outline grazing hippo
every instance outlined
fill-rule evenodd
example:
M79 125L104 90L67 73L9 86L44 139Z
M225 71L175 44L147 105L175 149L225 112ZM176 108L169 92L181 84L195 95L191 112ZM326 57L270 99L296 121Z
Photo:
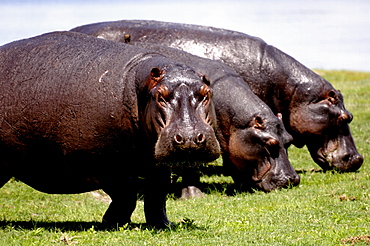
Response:
M164 227L170 225L166 213L166 197L170 182L170 167L214 160L220 156L220 147L214 131L215 115L209 84L205 77L186 65L174 61L155 53L134 46L99 39L82 34L70 32L55 32L11 43L0 47L0 145L1 159L0 186L4 184L13 176L41 192L51 193L81 193L102 188L113 200L103 218L103 222L112 225L128 223L136 205L137 193L136 187L137 177L145 177L145 188L144 209L147 223L157 227Z
M276 114L281 112L286 129L293 137L293 144L300 148L306 145L314 161L325 170L336 169L342 171L354 171L360 168L363 162L363 157L358 153L349 129L349 124L353 117L344 107L342 94L327 81L283 52L259 39L239 32L215 28L185 24L170 23L154 21L130 20L96 23L75 28L71 30L81 32L98 37L115 41L124 41L126 34L130 34L132 39L136 41L157 43L180 49L199 56L221 61L235 69L249 85L252 91L266 103Z
M221 62L195 56L180 50L156 44L137 42L131 42L131 44L162 54L170 58L197 68L200 73L206 74L211 83L211 88L213 89L214 101L217 118L217 129L216 133L222 149L223 164L228 173L232 176L236 184L248 190L255 189L269 192L274 189L299 184L300 178L291 165L289 161L285 147L289 146L292 139L291 135L286 131L281 120L275 116L269 107L251 91L249 87L235 71ZM190 184L186 184L188 190L195 186ZM195 191L190 191L186 193L192 194ZM183 198L187 198L183 191Z

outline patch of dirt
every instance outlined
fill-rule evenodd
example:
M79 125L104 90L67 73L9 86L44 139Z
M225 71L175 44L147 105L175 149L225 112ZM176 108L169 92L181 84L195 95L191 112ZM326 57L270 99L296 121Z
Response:
M342 201L354 201L357 199L353 196L347 196L346 194L342 194L344 195L339 196L339 200Z
M365 236L360 236L354 237L356 236L351 236L345 239L341 239L341 242L345 244L355 245L355 243L361 242L370 243L370 236L368 235L363 235Z
M95 190L97 191L93 191L89 193L97 200L102 201L106 203L110 203L111 201L111 199L104 191L100 190Z

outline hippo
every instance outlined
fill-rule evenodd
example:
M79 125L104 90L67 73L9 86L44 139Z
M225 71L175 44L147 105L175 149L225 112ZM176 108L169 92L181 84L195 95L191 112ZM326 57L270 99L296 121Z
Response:
M166 215L166 198L170 185L171 167L197 165L217 159L221 151L215 132L216 119L210 84L206 77L187 65L175 61L153 52L130 45L98 39L87 35L71 32L53 32L31 38L13 42L0 47L0 86L1 90L0 105L0 187L13 177L42 192L60 194L78 193L101 189L111 197L112 201L103 217L103 225L114 226L129 223L131 215L136 206L138 181L144 179L144 210L147 224L160 228L172 225Z
M143 20L121 20L123 21L106 22L84 25L71 30L114 41L124 42L126 35L130 35L131 39L135 41L157 43L182 50L198 56L220 61L235 69L249 85L252 91L266 103L275 114L281 113L286 130L293 136L293 144L299 148L306 145L314 161L324 170L355 171L359 169L363 162L363 158L357 151L349 126L353 118L352 114L345 109L342 94L327 81L288 55L258 38L239 32L211 27L195 25Z
M279 188L291 187L299 184L300 178L290 163L287 154L286 147L292 142L292 137L285 129L281 119L273 114L272 110L259 98L251 91L249 87L235 71L221 62L199 57L180 50L152 43L130 42L130 44L137 46L159 53L177 61L196 68L200 73L206 74L213 90L213 101L215 105L217 120L216 136L221 146L223 165L226 173L230 174L238 187L244 190L261 190L267 192ZM187 198L193 194L201 194L195 190L196 186L185 182L182 197ZM183 175L183 180L195 181L185 176L191 175L186 171Z

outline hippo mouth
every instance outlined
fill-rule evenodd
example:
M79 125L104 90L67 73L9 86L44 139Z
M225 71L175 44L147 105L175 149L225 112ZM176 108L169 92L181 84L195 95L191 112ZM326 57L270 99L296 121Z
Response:
M251 170L237 168L236 173L232 174L234 180L237 185L241 185L246 191L259 190L265 192L269 192L275 189L280 188L286 188L295 186L299 184L300 179L293 168L289 165L280 157L275 158L269 155L267 155L258 160L258 163L253 163L255 164L255 168ZM233 159L234 166L236 163L237 159ZM251 167L251 162L247 166Z
M353 152L343 152L342 148L339 145L341 141L340 139L331 139L326 142L324 147L316 149L318 151L313 151L309 148L311 155L316 163L325 171L334 170L346 172L356 171L360 168L363 162L363 157L355 151ZM311 153L315 153L314 155Z
M270 162L266 164L265 164L260 168L257 170L255 170L255 174L252 177L252 181L251 188L257 190L259 190L265 192L269 192L275 189L276 189L277 186L272 182L271 177L271 168L272 166Z
M207 129L200 133L195 131L191 128L190 130L177 133L167 129L168 128L161 128L162 131L154 147L154 157L159 166L161 165L177 167L181 166L186 167L200 166L206 163L213 161L219 157L221 152L220 147L213 130L211 126L207 125ZM196 132L193 134L188 134L188 132Z
M252 177L252 180L257 183L262 182L263 182L264 178L266 177L268 173L271 169L272 165L271 166L272 161L270 157L265 157L264 159L263 157L262 165L257 165L257 167L258 168L254 169L254 173Z
M252 180L251 187L253 189L260 190L265 192L269 192L277 187L271 182L271 174L272 164L274 161L272 157L270 155L268 150L266 149L267 154L263 157L261 162L256 165L258 166L254 169L253 177L252 175L251 182Z
M334 156L335 153L338 149L338 141L336 138L335 140L327 141L324 147L318 149L317 154L317 159L318 164L324 168L325 166L327 170L328 169L333 168Z
M282 157L282 153L275 157L271 155L269 151L266 150L268 154L263 158L263 165L259 165L254 174L252 178L254 182L252 188L260 190L265 192L269 192L275 189L280 188L286 188L295 186L300 183L300 178L296 173L293 167L289 163L288 159L285 160L284 154Z

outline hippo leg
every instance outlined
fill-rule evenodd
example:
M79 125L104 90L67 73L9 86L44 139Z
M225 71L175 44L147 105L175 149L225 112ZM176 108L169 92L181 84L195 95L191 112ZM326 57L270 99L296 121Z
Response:
M108 187L104 187L103 190L109 195L112 200L103 218L103 224L109 227L115 227L124 225L131 222L130 218L132 214L136 207L137 195L137 182L133 181L134 180L130 178L125 182L118 184L112 185Z
M6 169L6 168L2 170L1 169L0 176L0 188L6 184L12 177Z
M186 199L203 197L205 196L203 192L198 188L200 184L200 174L198 169L192 168L184 168L182 175L182 180L183 186L182 190L181 199Z
M0 188L6 184L11 178L11 176L5 175L0 175Z
M170 176L171 172L168 167L158 167L151 171L150 176L146 178L145 192L144 197L144 210L147 223L152 226L158 228L165 228L173 224L168 220L166 212L166 197L168 193L170 188L171 180Z
M246 177L249 177L253 174L247 174L243 173L239 170L236 167L232 161L229 156L229 154L222 154L224 174L230 176L231 176L234 182L234 189L241 191L248 192L252 191L251 186L252 185L247 182Z

